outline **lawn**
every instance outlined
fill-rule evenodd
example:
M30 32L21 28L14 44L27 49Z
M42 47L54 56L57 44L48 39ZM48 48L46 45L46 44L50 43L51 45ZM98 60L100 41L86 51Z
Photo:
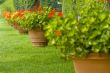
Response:
M63 59L61 59L59 53L60 53L59 49L55 49L55 47L50 47L50 46L42 48L38 48L32 47L31 41L30 40L28 36L26 35L20 35L18 32L8 25L7 25L2 21L4 20L0 20L0 73L74 73L73 68L72 62L70 61L66 61Z

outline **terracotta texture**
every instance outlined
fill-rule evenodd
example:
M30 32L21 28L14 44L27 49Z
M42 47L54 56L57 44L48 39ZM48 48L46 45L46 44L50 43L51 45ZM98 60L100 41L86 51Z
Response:
M106 0L108 1L109 4L110 2L110 0Z
M27 34L28 32L28 31L18 26L18 28L17 29L20 34Z
M47 45L47 41L44 35L44 32L40 29L36 28L38 29L34 29L29 31L29 35L33 44L33 46L38 47L46 46Z
M76 73L110 73L110 55L99 55L95 54L91 54L85 59L74 59L74 66Z
M24 29L17 24L16 23L12 26L17 30L19 30L17 31L21 34L27 34L28 32L28 31Z

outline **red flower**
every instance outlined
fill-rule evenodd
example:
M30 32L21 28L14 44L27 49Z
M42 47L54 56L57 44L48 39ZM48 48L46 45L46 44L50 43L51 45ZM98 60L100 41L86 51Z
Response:
M23 17L24 15L24 13L19 13L18 15L19 17Z
M63 13L61 11L60 13L59 11L58 16L63 17Z
M16 11L19 13L17 14L19 17L23 17L24 15L24 10L23 10Z
M23 13L24 11L25 10L20 10L17 12Z
M48 14L48 18L52 18L55 14L55 9L54 9Z

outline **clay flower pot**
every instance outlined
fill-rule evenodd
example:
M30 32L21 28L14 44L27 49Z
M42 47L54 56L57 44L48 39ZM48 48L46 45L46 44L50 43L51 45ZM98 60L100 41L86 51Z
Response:
M13 26L16 30L19 30L17 31L21 34L27 34L28 32L28 31L19 26L17 23L14 23Z
M96 54L91 54L85 59L74 59L74 65L76 73L110 73L110 55L104 55L100 54L102 55Z
M29 35L31 39L33 46L38 47L42 47L47 45L47 41L44 35L44 31L38 28L34 29L33 29L29 31Z
M110 2L110 0L106 0L108 1L109 4Z

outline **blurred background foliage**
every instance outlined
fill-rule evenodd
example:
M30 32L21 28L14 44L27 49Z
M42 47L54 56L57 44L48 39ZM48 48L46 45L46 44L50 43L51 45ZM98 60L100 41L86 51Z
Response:
M63 11L65 15L69 13L73 12L73 1L75 1L75 0L41 0L42 4L40 5L45 5L42 3L47 2L48 3L50 1L50 2L53 1L57 1L58 4L60 1L62 6L60 6L60 10L59 11L63 10ZM15 9L14 5L13 0L4 0L6 1L1 4L0 5L0 14L4 11L15 11ZM54 6L56 4L51 4ZM56 7L58 7L57 5Z
M14 11L16 9L14 7L13 0L6 0L1 4L0 5L0 14L1 16L2 12L7 11Z

